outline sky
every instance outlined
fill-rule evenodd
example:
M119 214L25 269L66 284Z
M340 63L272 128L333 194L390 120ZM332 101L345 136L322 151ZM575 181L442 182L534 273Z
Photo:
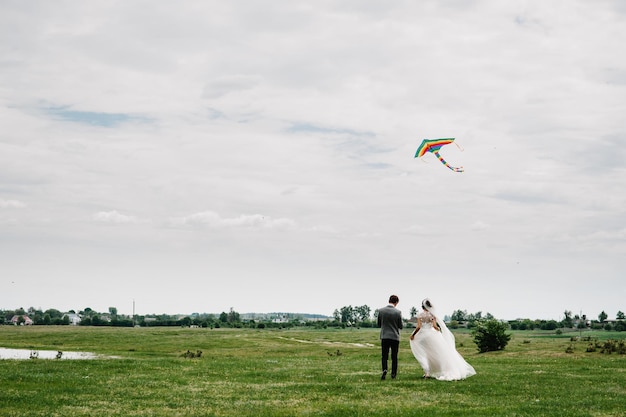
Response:
M105 1L99 2L1 0L0 11L0 309L28 308L108 311L110 306L125 314L141 314L294 312L330 315L345 306L383 307L391 294L398 294L404 317L427 296L441 312L492 313L497 319L562 319L565 310L595 318L604 310L611 319L626 308L626 135L626 5L620 1L380 0ZM456 138L439 152L451 166L464 167L463 173L449 171L432 153L416 160L415 153L423 138Z

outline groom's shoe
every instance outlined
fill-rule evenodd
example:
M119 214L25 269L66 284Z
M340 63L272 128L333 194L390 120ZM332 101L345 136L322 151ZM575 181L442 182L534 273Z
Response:
M392 373L391 377L392 379L396 379L397 374L393 373Z
M382 372L381 379L381 380L385 380L386 378L387 370L385 370Z

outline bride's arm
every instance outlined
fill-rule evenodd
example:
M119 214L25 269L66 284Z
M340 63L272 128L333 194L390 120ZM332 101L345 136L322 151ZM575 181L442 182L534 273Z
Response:
M414 337L420 329L421 327L421 319L418 318L417 321L417 326L413 333L411 334L410 339L413 340L414 338Z

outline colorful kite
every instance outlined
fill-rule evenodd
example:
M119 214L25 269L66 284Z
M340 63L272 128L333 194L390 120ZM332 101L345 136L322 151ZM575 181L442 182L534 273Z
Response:
M415 158L421 158L426 152L430 152L434 154L439 160L443 164L450 169L456 172L463 172L463 167L453 167L448 164L441 156L438 152L442 146L450 144L454 142L454 138L441 138L439 139L424 139L416 151Z

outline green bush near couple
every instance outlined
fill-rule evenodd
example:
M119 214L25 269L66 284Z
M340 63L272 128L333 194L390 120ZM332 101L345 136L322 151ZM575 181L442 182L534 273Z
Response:
M118 358L90 360L0 360L0 415L4 417L29 416L125 416L399 416L624 416L626 392L626 355L585 352L589 342L570 340L579 333L515 332L504 351L479 353L468 332L455 332L459 352L476 368L477 375L463 381L447 382L421 379L422 372L407 346L410 329L404 331L400 350L398 379L380 381L380 348L377 329L286 330L147 328L37 327L0 326L0 347L70 351L89 351ZM615 332L588 332L600 340L626 336ZM199 357L185 354L202 351Z

